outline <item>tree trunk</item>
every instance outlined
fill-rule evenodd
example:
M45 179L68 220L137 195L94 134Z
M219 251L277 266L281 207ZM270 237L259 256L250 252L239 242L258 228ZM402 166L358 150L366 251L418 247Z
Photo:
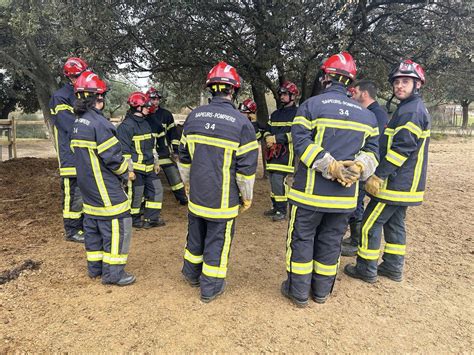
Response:
M469 117L469 110L470 100L463 100L461 101L462 111L462 128L465 129L468 127Z
M252 93L255 101L257 105L257 121L260 127L265 127L268 121L269 114L268 111L265 94L265 86L260 83L252 82Z

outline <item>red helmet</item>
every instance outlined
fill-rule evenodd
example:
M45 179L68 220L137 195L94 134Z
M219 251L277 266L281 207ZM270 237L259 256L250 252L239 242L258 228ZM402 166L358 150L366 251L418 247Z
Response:
M107 91L107 87L105 82L100 79L98 75L89 70L83 72L80 75L74 85L74 93L87 92L97 94L103 94Z
M135 108L143 106L150 107L149 96L141 92L132 92L129 96L127 102L128 105Z
M327 74L338 74L346 77L352 80L355 80L357 72L356 64L352 56L347 52L343 52L338 54L333 55L330 57L322 64L321 69Z
M153 87L151 87L147 90L146 94L149 96L150 100L152 98L161 98L162 96L159 92L158 90Z
M408 59L403 61L393 68L389 75L389 82L392 84L396 77L411 77L420 80L422 84L425 84L425 74L423 68L419 64L412 61L412 60Z
M235 68L223 61L221 61L208 72L206 83L206 87L216 83L225 84L229 84L236 88L240 88L241 84L240 76L238 74Z
M257 110L257 106L255 102L252 99L248 98L247 99L243 101L239 108L239 110L243 113L255 113Z
M68 77L74 77L78 76L87 69L87 63L83 60L80 58L74 57L72 57L67 59L64 65L63 70L64 75Z
M294 83L289 81L286 81L279 87L278 92L280 94L285 93L289 93L295 96L297 96L299 95L299 91L297 87Z

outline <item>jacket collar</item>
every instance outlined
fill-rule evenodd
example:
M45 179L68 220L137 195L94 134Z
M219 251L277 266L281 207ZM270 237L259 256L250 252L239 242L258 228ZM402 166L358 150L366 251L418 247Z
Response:
M229 105L233 108L235 109L236 108L232 101L229 100L225 98L216 96L212 98L211 103L212 104L225 104Z
M323 93L332 92L336 92L344 94L346 97L347 95L347 89L344 85L337 83L332 83L332 85L324 90Z

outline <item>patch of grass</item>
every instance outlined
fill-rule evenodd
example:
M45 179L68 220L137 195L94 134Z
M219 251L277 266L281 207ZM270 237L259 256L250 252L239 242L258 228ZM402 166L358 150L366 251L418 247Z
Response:
M17 125L17 138L29 138L46 139L47 137L45 129L47 129L42 125Z
M448 138L448 134L441 132L432 132L430 136L431 139L436 140L443 140Z

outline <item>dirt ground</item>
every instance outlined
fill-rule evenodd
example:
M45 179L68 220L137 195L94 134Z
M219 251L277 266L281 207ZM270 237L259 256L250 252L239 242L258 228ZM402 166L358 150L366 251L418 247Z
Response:
M473 265L474 243L473 172L474 140L451 139L432 142L426 200L423 206L408 209L408 250L405 279L401 284L382 278L374 285L347 278L341 268L353 259L343 258L332 297L323 306L312 302L306 309L298 309L280 295L279 286L285 275L285 251L286 223L270 223L261 213L270 206L268 181L260 178L256 181L254 206L238 219L230 260L226 293L211 304L201 303L197 289L191 288L182 280L180 272L186 232L186 208L177 205L166 183L163 215L168 225L157 229L134 232L128 270L137 276L137 283L129 287L103 286L99 280L91 280L86 276L85 253L82 245L63 241L57 161L53 158L24 158L0 163L0 272L14 268L28 259L42 262L39 269L24 271L19 278L0 286L0 352L26 351L31 352L196 352L381 353L422 353L471 352L473 348L474 320Z

